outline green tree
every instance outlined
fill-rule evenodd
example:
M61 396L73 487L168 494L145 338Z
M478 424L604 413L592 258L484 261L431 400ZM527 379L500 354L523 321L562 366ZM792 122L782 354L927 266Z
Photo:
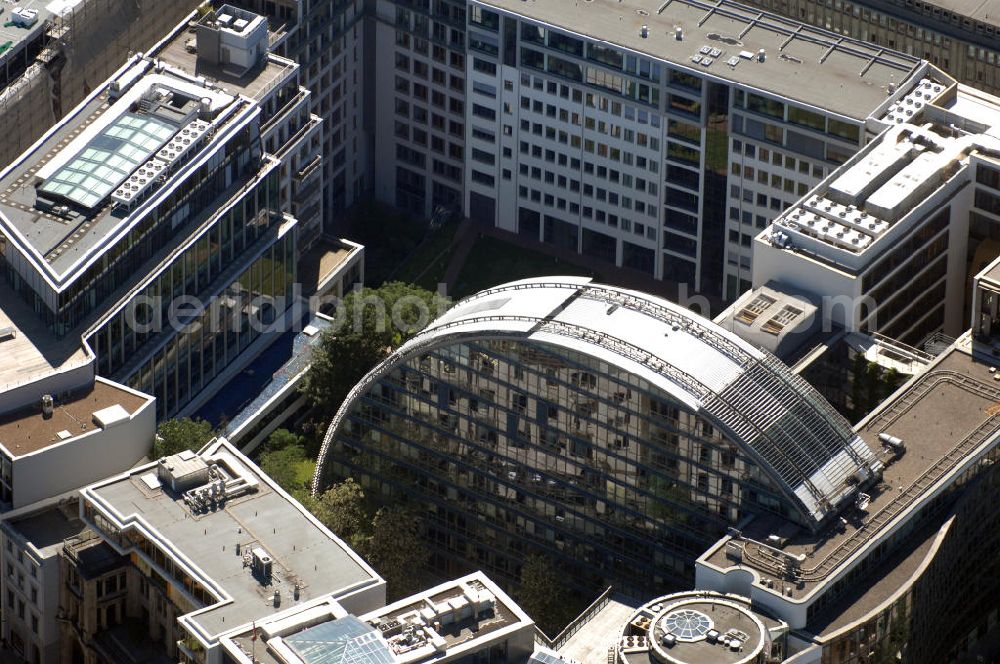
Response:
M367 536L366 527L371 520L366 504L363 489L355 480L350 478L333 486L312 501L311 509L315 516L326 526L354 548L361 546Z
M554 636L563 628L570 618L566 616L564 600L566 595L557 570L549 559L539 555L530 555L525 559L521 569L519 590L517 596L518 603L547 635Z
M263 445L263 453L279 450L288 447L296 445L305 446L301 436L286 429L280 428L273 431Z
M888 368L882 376L882 388L880 396L880 402L886 399L902 384L904 377L894 368Z
M199 419L182 418L164 421L159 426L152 450L153 457L157 459L178 453L185 450L197 451L216 435L210 423Z
M298 495L306 488L298 476L298 470L302 462L307 460L303 446L299 444L292 444L285 447L268 451L261 455L259 464L262 471L270 477L287 492Z
M361 547L362 554L372 567L386 579L388 597L401 598L419 591L423 586L423 571L431 557L423 538L423 525L418 515L407 506L394 505L378 509L372 520L370 535Z
M354 549L387 581L388 595L392 598L400 598L414 593L425 585L423 572L430 557L429 551L423 539L423 525L419 516L410 508L404 505L384 506L374 512L362 488L355 480L349 478L332 487L311 501L310 509L319 520Z
M355 384L390 353L418 332L448 307L447 299L419 287L399 282L390 282L376 289L361 289L350 293L340 302L334 328L325 332L312 356L310 372L306 375L302 389L312 404L330 412L335 411Z

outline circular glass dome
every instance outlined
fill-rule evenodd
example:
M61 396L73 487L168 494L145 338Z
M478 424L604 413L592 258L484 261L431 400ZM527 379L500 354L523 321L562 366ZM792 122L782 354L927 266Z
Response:
M661 626L664 631L675 636L678 641L694 642L704 638L708 631L713 628L713 621L702 612L691 609L680 609L666 615L661 622Z

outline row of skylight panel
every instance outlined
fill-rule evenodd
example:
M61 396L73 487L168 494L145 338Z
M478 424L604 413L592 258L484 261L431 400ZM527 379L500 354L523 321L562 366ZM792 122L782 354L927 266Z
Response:
M127 112L95 138L80 152L48 179L42 187L42 191L64 197L88 208L92 208L105 198L141 164L172 137L177 130L175 125L151 116L142 116Z

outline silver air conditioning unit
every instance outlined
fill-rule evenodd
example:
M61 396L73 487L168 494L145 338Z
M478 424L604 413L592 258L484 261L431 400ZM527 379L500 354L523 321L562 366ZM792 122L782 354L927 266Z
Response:
M900 455L905 451L905 444L902 439L884 432L883 432L878 435L878 437L883 446L894 452L895 454Z
M273 559L263 548L255 547L252 551L251 569L252 573L261 583L266 585L271 579L273 563Z

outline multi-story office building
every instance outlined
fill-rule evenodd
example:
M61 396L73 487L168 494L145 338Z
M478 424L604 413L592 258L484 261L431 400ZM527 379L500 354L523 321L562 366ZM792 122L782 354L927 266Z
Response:
M320 152L325 158L305 163L295 172L297 190L309 193L317 186L303 179L315 169L321 176L323 207L322 213L328 230L345 209L364 197L371 187L372 120L366 111L374 103L369 90L371 66L364 51L372 38L365 23L365 3L360 0L241 0L235 3L268 17L271 27L271 47L273 52L299 63L301 83L310 93L309 108L311 113L322 119L324 127ZM292 214L303 217L309 206L293 198ZM265 142L266 150L274 150Z
M732 299L750 285L751 237L820 181L831 169L848 160L867 140L869 117L878 115L932 67L918 59L735 4L679 0L664 5L640 0L577 3L569 13L562 3L470 2L466 164L467 214L474 219L660 279L682 282Z
M441 210L456 214L464 210L464 186L467 157L465 145L468 128L467 77L469 64L466 43L467 1L446 0L406 2L379 0L374 5L372 24L374 76L374 191L376 197L420 216L432 216Z
M300 605L259 622L253 627L226 636L222 641L227 663L249 664L266 661L276 664L309 664L320 662L351 660L354 653L363 651L365 661L404 664L476 662L482 664L525 664L534 651L535 626L530 617L481 571L439 585L366 614L352 615L333 597Z
M949 1L917 2L910 0L863 0L859 2L844 1L829 3L812 0L744 0L746 4L777 13L853 38L867 41L922 58L942 68L961 82L994 93L1000 92L1000 76L997 69L1000 59L997 40L1000 35L1000 18L990 3L969 3Z
M61 652L75 662L120 662L119 648L134 648L136 653L159 652L155 661L215 664L224 661L220 638L239 632L290 606L300 606L321 598L332 598L345 610L360 616L385 604L385 583L366 563L223 438L209 444L198 453L185 452L134 469L81 489L80 519L93 531L66 544L62 553Z
M307 86L316 88L311 108L327 123L325 187L344 203L328 204L330 220L365 193L425 218L448 211L610 264L734 299L750 285L752 236L862 147L879 127L867 123L934 68L921 59L736 4L679 0L662 7L646 0L588 2L567 13L561 3L380 0L370 4L247 3L272 17L275 49L302 62Z
M52 124L77 105L91 90L95 83L102 81L118 69L131 53L148 49L198 5L198 0L179 0L165 4L152 0L78 0L56 3L39 0L28 0L5 7L0 32L0 163L8 164L35 142Z
M782 213L755 241L753 284L775 283L812 294L817 304L823 302L824 316L849 329L880 333L915 345L937 330L955 336L968 327L970 304L967 285L975 274L996 255L1000 212L1000 142L995 134L1000 122L1000 99L935 77L927 78L870 124L887 127L880 136L832 174L796 206Z
M879 470L881 462L817 393L775 358L683 308L645 294L591 284L586 279L530 280L490 289L463 301L392 355L356 386L330 425L313 483L318 492L338 478L355 477L378 495L397 495L427 505L428 538L443 569L481 567L505 583L516 582L524 556L533 551L552 556L581 590L594 591L612 582L621 590L642 595L692 581L692 561L716 535L754 514L774 514L810 532L819 528Z
M990 501L1000 479L996 462L1000 455L1000 427L995 406L1000 396L991 373L997 368L990 350L993 337L976 342L968 334L855 427L885 465L877 484L822 531L810 534L779 520L754 520L723 538L697 559L697 588L739 594L789 623L794 632L789 644L795 664L839 664L892 659L919 664L954 661L997 627L997 517Z
M268 52L269 33L264 18L224 4L218 10L192 16L156 46L151 56L135 56L4 171L0 179L0 232L3 238L3 274L9 290L3 302L5 324L27 349L39 374L60 374L70 390L95 372L156 396L157 415L161 418L195 406L207 387L220 384L272 339L268 326L285 318L299 294L294 288L304 258L352 280L362 256L322 242L321 120L309 112L310 93L299 85L299 64ZM324 273L309 288L339 283L340 278ZM20 385L29 402L39 399L42 388ZM296 198L301 206L305 219L290 215ZM7 303L20 298L33 312ZM328 253L346 258L331 266Z
M756 607L787 622L793 631L788 636L787 661L796 664L850 664L894 660L917 664L981 660L993 647L1000 614L997 548L998 518L991 501L1000 480L1000 422L996 406L1000 395L996 385L998 273L999 258L975 277L970 298L973 302L972 329L935 358L854 428L883 463L877 482L820 531L809 533L782 520L755 518L732 530L697 560L697 588L742 595Z

